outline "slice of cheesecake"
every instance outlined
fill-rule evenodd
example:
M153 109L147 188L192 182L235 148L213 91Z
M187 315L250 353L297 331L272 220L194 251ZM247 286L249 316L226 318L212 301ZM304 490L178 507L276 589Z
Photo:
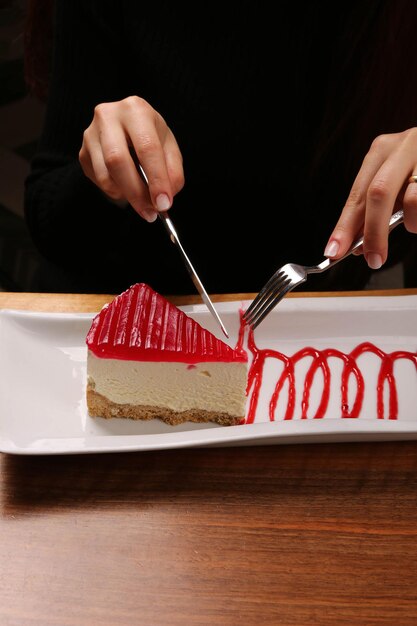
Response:
M90 416L108 418L117 417L146 420L158 418L172 425L186 421L199 422L215 422L222 425L236 425L245 419L247 371L247 356L244 350L233 349L144 283L133 286L118 296L94 318L86 339L88 348L87 367L87 403Z

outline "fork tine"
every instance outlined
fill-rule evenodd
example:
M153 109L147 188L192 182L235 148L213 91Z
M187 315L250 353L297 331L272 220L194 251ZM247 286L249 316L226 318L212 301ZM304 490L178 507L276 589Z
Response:
M248 323L253 326L255 322L257 325L258 321L257 320L264 317L264 312L267 311L269 312L281 298L279 294L287 292L287 287L291 286L291 279L287 276L274 286L274 288L270 291L250 317Z
M277 297L281 292L285 290L287 286L291 283L291 279L287 276L283 276L273 284L270 289L258 303L256 307L251 313L245 320L247 323L253 325L254 321L258 319L260 315L262 315L265 309L268 308L271 303L275 302Z
M264 306L256 315L252 317L251 321L249 322L253 330L254 330L279 302L283 299L285 295L293 289L299 284L305 281L293 282L289 278L285 281L285 285L281 287L281 289L272 294L268 301Z
M247 322L251 316L252 317L263 303L267 297L276 282L281 280L285 277L285 273L281 269L274 273L258 294L254 299L248 308L245 312L243 316Z

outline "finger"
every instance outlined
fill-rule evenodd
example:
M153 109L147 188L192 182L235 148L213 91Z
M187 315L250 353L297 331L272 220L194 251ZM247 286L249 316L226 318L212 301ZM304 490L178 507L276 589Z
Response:
M84 172L87 177L101 189L101 191L114 200L119 200L123 198L122 193L111 177L104 162L101 145L95 133L94 132L86 133L84 135L83 145L80 151L80 161Z
M369 185L366 202L366 209L364 229L364 242L363 247L365 256L369 266L373 269L378 269L386 261L388 249L389 222L398 196L403 188L404 182L411 171L413 154L408 149L407 145L402 145L382 165Z
M394 212L400 210L400 209L403 205L403 198L405 189L404 185L400 192L397 196L394 206ZM356 256L362 255L363 253L363 246L361 246L355 250L352 254ZM357 238L363 237L363 226L357 236Z
M372 145L370 150L365 157L353 184L347 200L336 225L329 239L324 252L325 256L332 258L338 258L344 255L348 250L355 238L357 238L363 227L365 212L367 191L374 176L385 160L389 149L388 145L381 140L380 142L375 141Z
M152 206L147 188L141 180L138 172L130 155L125 133L122 127L118 124L107 124L101 128L100 141L105 166L113 180L122 193L123 196L142 217L149 222L152 222L158 217Z
M92 165L90 154L86 147L84 141L81 150L80 148L79 156L79 160L83 171L86 177L90 179L94 184L97 184L93 166Z
M129 116L124 119L124 128L131 141L139 162L145 173L147 179L149 194L153 207L159 211L167 211L172 205L173 193L168 172L165 153L155 125L156 122L154 118L157 113L153 111L152 115L148 116L144 115L140 118L140 125L138 125L137 112L130 112ZM166 133L165 128L161 137Z
M176 140L171 131L170 130L165 141L164 150L167 170L171 185L172 192L174 196L184 187L185 182L182 155Z
M412 182L407 185L403 200L404 218L404 223L405 227L409 232L413 233L417 233L417 183ZM417 172L417 165L413 168L413 172Z

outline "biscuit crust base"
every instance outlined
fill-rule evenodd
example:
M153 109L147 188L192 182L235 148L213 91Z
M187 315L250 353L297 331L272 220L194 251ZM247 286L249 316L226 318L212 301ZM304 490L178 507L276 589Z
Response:
M90 416L95 417L101 417L106 419L117 418L125 418L135 420L146 420L159 419L171 425L177 425L186 422L195 422L199 423L212 422L225 426L238 425L244 421L244 416L233 416L226 413L220 413L198 409L194 409L178 412L172 410L164 407L115 403L87 386L87 405Z

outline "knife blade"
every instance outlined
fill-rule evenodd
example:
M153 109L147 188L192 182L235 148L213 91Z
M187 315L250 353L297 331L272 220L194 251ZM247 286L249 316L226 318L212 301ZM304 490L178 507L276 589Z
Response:
M181 243L176 230L170 217L169 216L167 211L157 213L170 237L171 241L175 244L178 249L192 281L206 306L219 325L222 331L227 338L229 338L227 331L219 315L212 302L199 277ZM136 165L143 180L148 187L148 179L141 165L136 160Z
M193 266L180 241L176 230L171 219L167 214L167 212L159 212L158 214L164 225L169 235L171 240L178 248L194 285L210 312L216 320L225 336L229 337L225 327L203 285Z

